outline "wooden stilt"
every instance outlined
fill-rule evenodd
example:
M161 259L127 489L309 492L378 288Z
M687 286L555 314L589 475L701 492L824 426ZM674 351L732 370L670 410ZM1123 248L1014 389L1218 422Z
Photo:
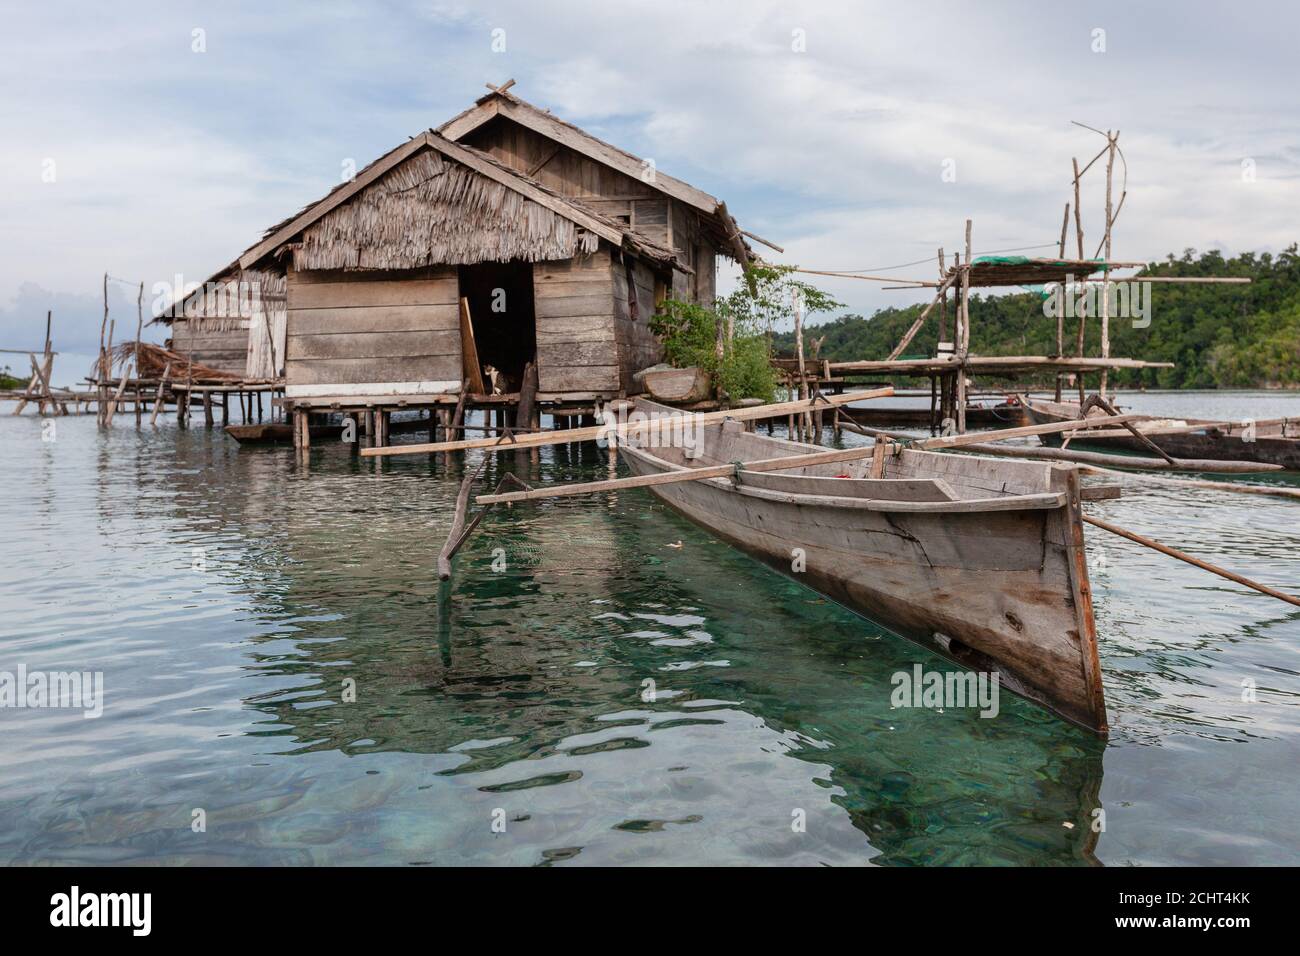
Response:
M165 365L163 373L158 385L152 412L151 425L156 425L160 411L164 408L164 390L170 371L170 360Z

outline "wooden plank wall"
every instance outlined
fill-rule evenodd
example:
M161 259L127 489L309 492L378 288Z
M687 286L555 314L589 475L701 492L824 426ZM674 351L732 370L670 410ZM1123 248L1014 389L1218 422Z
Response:
M462 375L458 304L458 281L456 267L438 267L399 273L289 272L287 333L285 351L287 396L422 394L458 390Z
M614 320L615 294L609 249L603 242L598 252L570 260L536 263L534 267L534 301L538 357L539 393L592 393L617 394L620 387L619 359Z
M564 196L618 200L662 198L662 193L637 179L604 165L523 126L506 119L498 119L480 128L466 138L465 143L487 152L504 164L533 178Z
M531 176L562 195L577 198L608 217L624 220L646 237L677 251L682 261L697 270L698 279L678 276L672 295L686 301L712 301L715 291L716 250L701 236L698 211L677 200L669 198L643 181L608 167L502 116L468 135L466 143L489 153L503 164Z
M236 320L238 327L221 331L213 330L210 323L205 329L205 319L178 319L173 323L171 337L172 349L188 358L192 354L194 362L244 377L246 367L250 320ZM211 320L228 324L233 320Z
M650 330L649 321L655 310L657 281L653 272L640 260L629 260L632 264L632 284L637 306L637 318L632 318L626 265L614 261L615 338L618 346L620 385L627 394L637 391L632 380L634 373L662 361L662 346Z

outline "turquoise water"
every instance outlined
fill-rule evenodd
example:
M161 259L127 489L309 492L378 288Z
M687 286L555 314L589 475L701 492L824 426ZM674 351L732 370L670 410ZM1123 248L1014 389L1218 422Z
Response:
M334 443L316 447L306 469L286 450L240 448L218 432L135 429L130 416L102 435L91 417L58 419L56 441L44 442L38 419L0 415L6 549L0 561L0 669L103 671L106 703L98 720L69 709L0 709L0 861L8 863L715 864L1300 864L1295 768L1300 764L1300 611L1089 528L1089 556L1113 736L1104 743L1007 694L993 720L968 709L890 709L891 675L939 660L737 553L667 510L644 491L523 506L489 515L458 559L454 581L440 588L434 571L463 465L425 457L363 461ZM1300 502L1214 492L1143 491L1128 481L1126 499L1089 504L1089 511L1279 587L1300 592ZM1165 414L1300 415L1300 396L1288 394L1125 395L1128 405ZM486 480L515 469L536 484L605 476L605 453L575 446L546 450L537 464L501 455ZM1257 700L1242 702L1244 680L1254 681Z

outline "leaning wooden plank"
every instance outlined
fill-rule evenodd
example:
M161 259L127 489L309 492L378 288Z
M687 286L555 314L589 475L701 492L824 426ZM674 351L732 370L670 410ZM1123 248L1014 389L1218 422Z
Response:
M1177 550L1118 526L1113 525L1101 520L1085 515L1082 520L1087 523L1167 555L1295 606L1300 606L1300 598L1277 590L1230 571Z
M113 396L109 401L105 414L105 424L111 425L112 419L123 396L128 379L125 371L122 376L116 391Z
M899 357L922 327L930 312L942 301L955 277L951 275L941 283L933 300L925 308L888 356L886 361L893 361Z
M159 413L164 404L164 391L170 373L171 363L169 360L165 366L161 377L158 383L151 420L151 425L156 425Z
M480 395L486 391L482 377L482 372L477 351L468 299L463 296L460 300L460 330L462 354L462 378L468 381L470 391Z
M427 444L419 444L380 448L362 449L361 454L365 456L404 454L420 454L481 448L493 448L499 451L507 451L522 447L532 447L608 438L622 439L653 427L664 427L662 420L649 419L615 426L602 425L517 436L515 441L504 443L498 439L470 439ZM693 427L729 419L740 421L779 417L807 409L810 403L806 399L697 414L682 414L683 427ZM820 401L828 406L839 406L894 395L892 386L824 397Z

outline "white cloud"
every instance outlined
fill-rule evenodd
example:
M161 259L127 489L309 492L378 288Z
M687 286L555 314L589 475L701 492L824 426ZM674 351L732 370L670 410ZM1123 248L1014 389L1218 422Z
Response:
M150 280L179 272L200 278L229 260L271 224L332 186L345 156L363 164L419 129L438 123L481 95L483 82L517 78L517 93L721 197L744 225L788 247L782 261L835 269L897 263L959 248L964 218L972 217L977 251L1056 240L1070 185L1069 157L1089 158L1101 141L1068 121L1120 128L1131 177L1114 249L1119 257L1155 257L1187 247L1277 250L1297 239L1294 212L1300 205L1300 136L1289 48L1300 14L1281 7L1266 17L1228 17L1211 4L1182 5L1176 20L1161 11L1102 1L1082 11L1033 5L980 6L740 3L534 4L520 1L483 8L457 3L378 10L364 4L317 6L281 13L214 8L199 14L166 6L133 13L84 4L80 14L30 8L14 15L0 41L0 181L6 217L0 260L0 307L27 281L55 293L93 294L102 271ZM908 300L909 295L847 280L827 285L859 312ZM1084 199L1091 255L1101 215L1100 169L1093 169ZM208 29L208 53L189 53L190 29ZM58 161L58 184L39 182L44 157ZM1107 29L1107 53L1091 53L1091 29ZM507 52L491 52L491 29L506 29ZM1242 182L1241 159L1256 161L1256 181ZM956 162L957 181L940 181L946 159ZM795 29L805 31L806 53L790 48ZM897 273L931 275L933 265Z

